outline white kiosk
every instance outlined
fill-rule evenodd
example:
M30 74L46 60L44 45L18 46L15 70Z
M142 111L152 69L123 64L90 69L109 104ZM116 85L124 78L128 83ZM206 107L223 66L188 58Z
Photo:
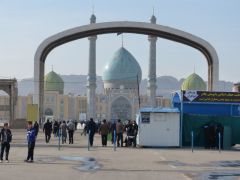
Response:
M180 113L178 109L176 108L144 108L140 109L139 114L137 117L137 123L139 127L137 139L137 143L139 146L160 147L179 147L180 145Z

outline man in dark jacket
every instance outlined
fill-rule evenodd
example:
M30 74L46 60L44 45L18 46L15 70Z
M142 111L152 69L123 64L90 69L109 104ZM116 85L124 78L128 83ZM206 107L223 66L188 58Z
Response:
M106 119L103 120L103 124L101 124L99 131L100 135L101 133L102 142L102 146L107 146L107 138L109 131L109 127L106 121Z
M138 132L138 124L137 126L136 121L133 121L132 128L132 132L131 132L134 137L133 140L133 146L136 147L136 140Z
M32 123L30 120L28 123L27 135L28 149L28 155L26 160L24 161L27 162L33 162L34 158L33 159L34 153L35 144L36 138L36 133L35 129L32 125Z
M54 137L58 137L59 125L58 121L54 121L53 127L53 131Z
M87 133L89 134L89 138L90 146L93 146L94 136L95 133L97 128L96 125L96 124L91 117L90 120L88 124L88 128Z
M36 137L37 137L39 130L39 125L37 121L35 121L34 126L36 133Z
M44 125L43 130L45 133L45 139L46 143L49 143L51 136L52 129L52 125L47 118L47 121Z
M114 142L114 130L115 132L116 133L116 122L115 121L111 124L110 131L112 135L112 139L111 137L112 145ZM115 136L115 140L116 142L116 138ZM116 135L116 134L115 134L115 135Z
M117 123L116 122L116 127L117 141L117 146L119 147L121 143L121 147L123 147L123 134L124 128L122 123L120 119L119 119Z
M8 123L4 123L4 127L2 129L0 133L1 151L0 162L4 161L3 160L3 155L5 150L5 158L6 162L9 162L8 158L10 147L10 143L12 139L12 136L11 131L8 126Z

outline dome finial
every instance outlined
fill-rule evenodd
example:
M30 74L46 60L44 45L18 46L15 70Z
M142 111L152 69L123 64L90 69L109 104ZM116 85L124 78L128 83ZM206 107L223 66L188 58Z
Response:
M94 14L94 3L92 6L92 14Z
M96 16L94 14L94 4L92 7L92 14L90 18L90 24L95 23L96 23Z
M53 70L53 64L52 66L52 72Z
M150 19L150 22L154 24L156 24L156 18L154 14L155 12L155 7L153 5L153 14Z

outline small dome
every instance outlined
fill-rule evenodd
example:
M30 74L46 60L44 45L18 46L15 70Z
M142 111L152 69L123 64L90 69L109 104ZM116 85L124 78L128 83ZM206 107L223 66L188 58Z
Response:
M140 66L137 61L129 51L122 47L120 49L116 51L113 57L107 64L103 73L103 81L108 81L123 80L127 81L130 80L134 80L136 81L138 76L139 81L140 83L142 76L142 72Z
M45 74L44 82L45 80L44 85L44 90L47 91L57 91L61 94L63 94L64 87L64 83L61 77L53 71L49 72L46 76Z
M182 90L193 90L206 91L207 87L206 89L206 84L202 78L198 75L195 73L193 73L184 80L181 87Z

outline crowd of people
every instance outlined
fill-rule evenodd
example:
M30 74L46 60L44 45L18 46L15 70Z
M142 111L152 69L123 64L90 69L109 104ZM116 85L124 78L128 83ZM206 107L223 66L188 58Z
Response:
M50 122L48 118L43 127L43 131L45 134L45 139L46 143L50 143L49 142L51 138L51 134L53 133L54 137L61 137L62 143L62 144L66 143L67 137L67 132L68 134L69 140L69 144L73 144L73 138L74 132L76 129L76 123L71 120L67 122L66 121L62 121L58 122L59 121Z
M112 144L116 143L118 147L123 147L124 142L127 147L131 146L136 147L136 138L138 131L138 126L135 121L129 121L124 125L120 119L116 122L111 123L106 121L105 118L102 122L96 123L91 117L90 120L85 123L85 126L81 135L84 134L84 135L88 134L90 146L93 146L94 139L94 135L98 132L101 136L102 144L103 148L107 146L108 137L111 136ZM67 133L69 140L69 144L74 144L74 132L77 128L76 123L71 120L67 122L64 121L60 122L57 121L51 122L48 119L43 126L43 131L45 134L45 142L49 144L51 137L52 132L55 137L61 138L62 144L66 143L67 139ZM39 130L39 125L37 121L33 124L30 120L27 125L27 145L28 149L27 158L23 161L31 163L34 162L34 151L35 145ZM9 127L8 123L4 123L4 125L0 132L0 140L1 146L0 159L0 163L2 163L4 154L5 152L5 160L8 164L9 158L10 144L12 140L12 133ZM126 130L126 136L123 140L123 134Z
M138 126L135 121L128 120L127 123L123 123L119 118L117 121L109 122L107 122L105 118L103 121L98 121L98 123L97 123L92 119L94 118L90 118L90 120L83 123L85 124L83 131L81 135L85 134L84 135L88 134L89 136L89 142L90 146L93 146L94 139L94 135L98 132L101 136L102 142L102 146L107 146L107 143L108 137L111 137L112 144L116 143L118 147L123 147L123 146L125 142L125 146L131 146L136 147L136 138L138 131ZM43 131L45 134L45 139L46 143L49 143L52 134L56 137L60 137L62 140L62 144L66 143L67 137L68 135L69 140L69 144L73 144L74 140L73 136L75 131L77 127L75 123L71 120L67 122L63 121L59 122L58 121L50 122L48 119L43 126ZM124 139L123 136L124 132L126 132L126 136Z
M122 123L122 122L119 118L118 120L111 123L112 122L107 122L105 118L102 122L96 123L94 122L92 118L87 122L86 123L84 130L82 134L89 134L90 147L91 145L92 147L94 139L94 135L97 131L101 136L102 143L102 147L107 146L107 141L109 134L111 137L112 144L116 143L118 147L122 146L123 148L124 142L126 147L127 147L131 146L136 147L136 139L138 131L138 126L135 121L128 120L126 124ZM123 136L124 132L126 132L126 136L124 139Z

